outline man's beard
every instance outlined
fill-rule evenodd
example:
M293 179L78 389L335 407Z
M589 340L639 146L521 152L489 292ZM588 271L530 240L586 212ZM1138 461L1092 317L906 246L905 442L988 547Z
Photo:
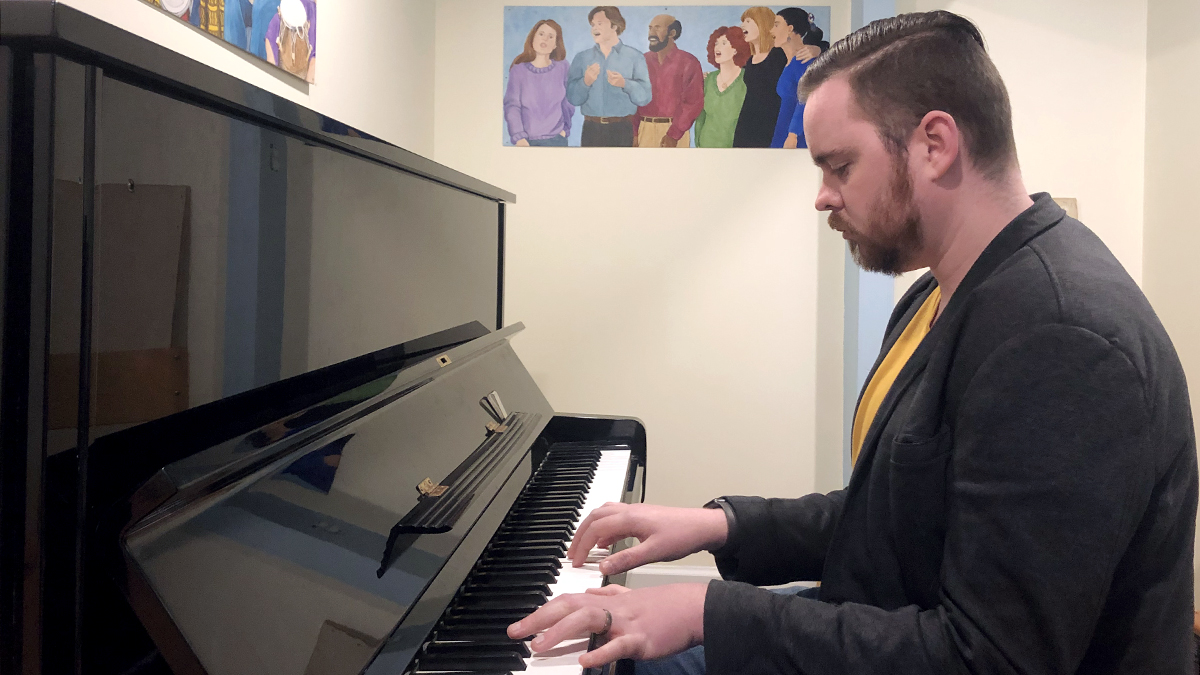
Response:
M652 37L649 41L649 47L650 51L654 52L658 52L664 50L669 44L669 40L658 40Z
M858 238L848 238L850 251L856 263L865 270L895 276L907 271L922 243L921 220L919 211L913 200L912 184L903 161L899 158L893 158L893 176L887 192L869 213L866 227L854 230L839 212L832 213L829 218L829 225L838 231L847 231Z

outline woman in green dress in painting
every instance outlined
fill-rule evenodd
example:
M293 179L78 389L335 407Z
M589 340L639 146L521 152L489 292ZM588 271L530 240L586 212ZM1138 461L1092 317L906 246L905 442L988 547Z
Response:
M743 77L743 67L751 57L752 51L740 27L720 27L710 35L708 46L708 60L717 70L706 74L704 80L704 107L695 123L696 147L732 147L738 120L746 94L746 87Z

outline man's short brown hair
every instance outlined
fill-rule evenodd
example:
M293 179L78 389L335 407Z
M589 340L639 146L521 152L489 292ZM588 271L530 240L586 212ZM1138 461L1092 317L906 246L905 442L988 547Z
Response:
M817 87L836 76L846 74L856 102L870 122L876 125L883 141L895 155L904 154L909 136L927 113L936 109L951 115L962 132L971 163L989 178L998 179L1017 163L1010 100L1000 75L987 53L981 33L970 20L947 11L908 14L877 20L834 44L810 66L799 84L799 98L804 101Z
M626 21L617 7L613 6L597 6L589 12L588 17L589 25L597 13L603 12L608 20L611 22L615 29L617 35L621 35L624 31L626 27Z

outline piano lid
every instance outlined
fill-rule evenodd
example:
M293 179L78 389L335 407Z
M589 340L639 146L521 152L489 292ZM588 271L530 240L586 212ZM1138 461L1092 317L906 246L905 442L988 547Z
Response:
M121 513L130 515L121 538L125 588L133 606L175 671L220 675L251 674L306 675L338 663L336 672L359 672L429 584L514 470L529 471L528 448L552 417L553 411L507 342L520 325L480 338L328 396L313 405L170 462L137 491ZM494 391L508 414L501 425L494 418L494 405L481 405Z

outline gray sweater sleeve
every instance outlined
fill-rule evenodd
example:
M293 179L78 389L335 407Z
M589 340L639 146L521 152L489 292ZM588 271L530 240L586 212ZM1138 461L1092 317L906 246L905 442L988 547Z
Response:
M982 363L966 390L954 421L945 509L921 516L945 519L945 536L936 608L909 606L891 610L855 603L834 604L771 593L742 583L714 580L707 590L704 621L707 668L710 675L793 672L831 674L886 673L1074 673L1081 663L1117 567L1155 487L1153 463L1144 461L1150 412L1140 374L1122 352L1097 334L1074 326L1050 325L1030 330L1005 342ZM759 583L777 578L779 570L796 562L782 559L796 552L788 538L770 533L789 515L810 513L799 504L763 507L751 501L737 511L740 547L725 562L735 578ZM921 469L892 462L892 472ZM1159 488L1186 490L1183 480ZM816 562L812 556L802 556L800 566Z

